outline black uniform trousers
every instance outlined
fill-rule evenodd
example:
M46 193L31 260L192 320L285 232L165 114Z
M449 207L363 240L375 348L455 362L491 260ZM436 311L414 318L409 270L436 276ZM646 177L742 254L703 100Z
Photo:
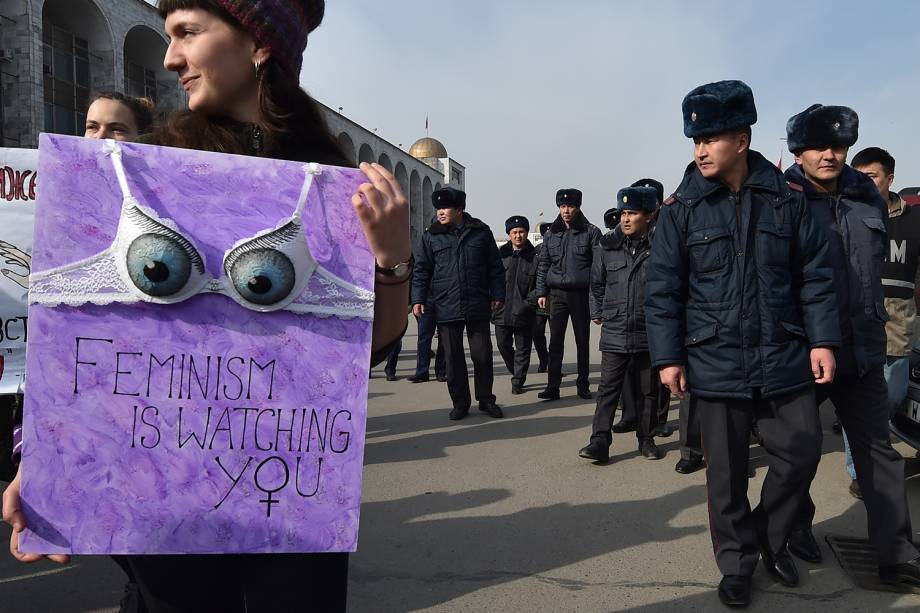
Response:
M384 370L387 375L395 376L399 357L402 347L402 343L401 340L394 345L387 357Z
M552 289L550 300L550 339L547 389L558 390L562 380L562 368L566 331L569 319L571 316L577 351L577 389L581 391L588 390L589 384L590 316L588 298L588 290L562 290Z
M445 350L447 386L454 408L469 410L471 402L467 365L463 343L463 333L465 328L469 344L470 354L474 367L474 377L475 397L480 403L496 401L492 393L493 381L493 363L490 320L484 320L438 323L438 329L440 337L439 342L444 344Z
M592 439L600 439L608 445L612 442L612 425L615 411L626 383L629 378L633 405L643 407L637 418L637 427L636 436L640 442L652 436L652 431L657 424L657 414L659 382L657 369L652 369L649 352L635 353L621 353L609 351L602 351L601 378L597 393L596 407L592 429Z
M703 456L700 427L696 398L688 396L680 401L679 411L680 451L681 458L689 460Z
M273 613L287 611L310 613L344 613L347 609L348 553L323 553L319 554L295 554L123 556L119 564L130 568L129 575L137 584L146 611L150 613Z
M536 350L538 357L540 368L546 368L548 364L548 352L546 336L545 332L548 316L537 313L535 317L532 333L532 337L533 345Z
M632 377L627 376L623 390L621 403L622 411L622 420L627 423L636 422L638 413L641 407L634 404L633 400L636 396L631 388L632 384ZM662 385L659 380L657 384L659 387L657 404L656 408L657 414L657 424L662 425L666 424L668 420L668 414L670 406L670 392L666 386Z
M532 327L518 328L511 326L495 324L495 330L496 344L508 370L512 375L512 388L523 388L529 368L532 346Z
M426 312L417 318L418 330L416 377L429 377L431 354L431 348L437 327L436 317L433 306L430 310L426 308ZM435 356L435 373L437 377L445 377L446 369L443 343L439 340Z
M860 488L867 511L868 537L876 551L880 565L892 565L909 561L920 555L912 543L911 523L904 484L904 460L891 444L889 426L889 404L883 367L879 366L861 378L838 375L832 384L817 386L818 405L830 398L835 407L838 418L847 434ZM810 528L815 514L815 506L806 488L804 494L797 526Z
M777 397L762 399L756 389L754 399L712 398L698 397L696 401L701 429L706 468L710 528L717 565L723 575L753 575L759 556L759 539L764 540L775 554L784 547L797 516L803 492L814 477L821 451L822 431L818 417L813 385L803 390ZM752 416L756 416L765 449L770 456L770 467L763 484L760 505L752 511L747 497L749 450Z

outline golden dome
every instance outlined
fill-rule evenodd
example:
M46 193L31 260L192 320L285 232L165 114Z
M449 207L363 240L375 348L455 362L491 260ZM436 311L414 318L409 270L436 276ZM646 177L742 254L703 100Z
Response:
M444 145L439 141L433 138L425 137L415 142L410 149L409 154L417 159L432 158L447 158L448 154Z

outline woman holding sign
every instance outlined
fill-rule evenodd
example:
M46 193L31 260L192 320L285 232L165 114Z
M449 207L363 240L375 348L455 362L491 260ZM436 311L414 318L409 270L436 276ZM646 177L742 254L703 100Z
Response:
M351 167L323 120L316 103L299 87L298 80L308 35L322 22L324 0L161 0L157 6L171 41L163 65L177 74L189 97L189 110L178 113L143 141L151 144ZM128 556L128 560L139 587L142 602L138 611L345 611L348 554L322 554L296 554L184 556ZM377 164L360 165L367 178L351 199L377 263L371 364L380 363L405 330L411 260L408 203L393 175ZM23 562L41 557L18 552L18 535L26 527L19 506L18 478L4 495L4 518L14 526L10 551ZM65 563L67 556L48 556Z

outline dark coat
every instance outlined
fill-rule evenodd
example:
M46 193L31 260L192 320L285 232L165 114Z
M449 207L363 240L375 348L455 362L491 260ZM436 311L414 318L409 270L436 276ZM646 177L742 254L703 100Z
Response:
M646 319L653 366L686 365L690 392L703 397L751 398L756 388L767 398L806 388L814 383L809 354L811 348L840 346L840 332L827 239L812 215L803 194L787 184L779 170L758 152L748 153L749 174L739 194L732 194L724 184L706 179L692 163L676 192L661 209L656 226L655 246L648 264L646 294Z
M536 290L539 297L548 296L551 289L571 290L588 289L590 282L590 274L593 257L593 248L601 238L601 231L588 221L580 209L568 228L559 215L545 235L540 254Z
M805 177L800 166L794 165L785 172L786 180L802 186L814 219L827 236L835 286L842 338L842 346L838 353L838 374L845 376L862 376L871 370L885 364L887 349L885 325L889 318L884 305L884 290L882 284L882 269L887 244L887 206L870 178L846 165L838 180L838 191L835 195L820 191Z
M536 316L541 317L548 318L550 309L551 296L545 296L546 300L545 308L540 308L538 303L536 312ZM541 256L542 250L544 243L541 243L535 247L535 258L537 262L537 268L539 268L539 261Z
M489 320L492 316L491 301L505 301L505 275L500 255L491 231L485 223L464 212L462 230L435 222L423 235L417 252L411 287L411 304L434 303L438 323L461 321Z
M591 279L591 319L603 321L600 342L600 350L622 353L636 353L649 351L646 329L645 304L646 266L650 253L650 235L635 239L627 239L618 226L601 238L600 242L594 249L594 258Z
M528 329L533 326L537 307L537 300L535 292L537 261L535 248L528 239L519 251L515 252L509 240L499 251L505 271L505 301L503 306L494 313L492 320L493 324Z

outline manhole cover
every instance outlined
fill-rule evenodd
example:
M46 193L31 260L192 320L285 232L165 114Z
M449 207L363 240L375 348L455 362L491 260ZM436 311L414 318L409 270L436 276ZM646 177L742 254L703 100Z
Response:
M920 594L920 588L904 585L890 585L879 582L877 556L873 548L867 540L840 536L828 535L826 540L841 567L859 587L866 590Z

